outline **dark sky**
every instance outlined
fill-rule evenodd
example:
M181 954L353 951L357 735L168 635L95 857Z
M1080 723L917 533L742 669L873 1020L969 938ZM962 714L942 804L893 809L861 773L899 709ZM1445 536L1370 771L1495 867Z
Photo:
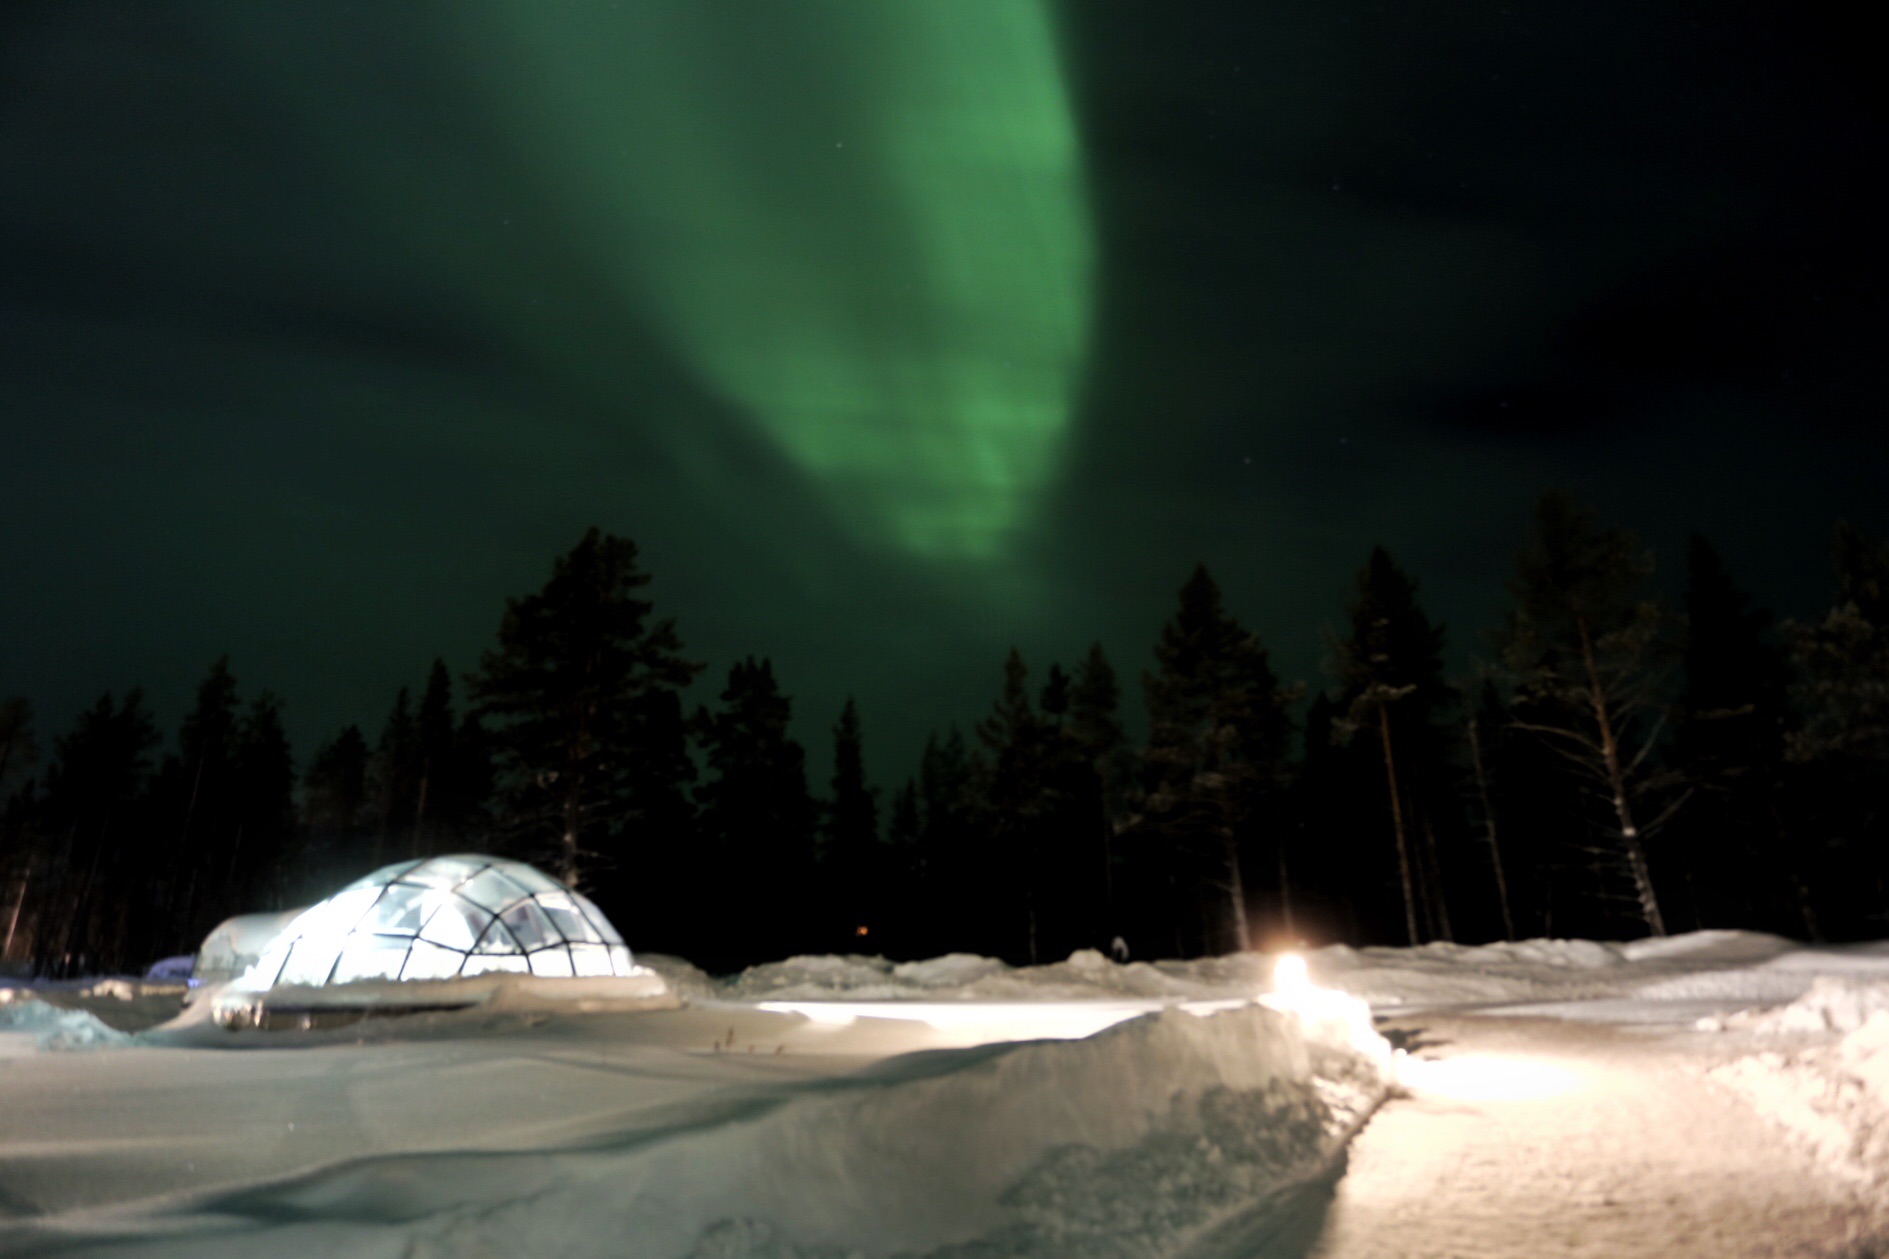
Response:
M1879 365L1885 343L1881 80L1866 36L1826 4L1559 0L1553 3L941 2L631 2L11 3L0 17L0 692L29 695L55 730L100 689L144 685L171 726L206 664L226 651L242 684L280 692L302 751L349 720L376 728L398 684L418 682L434 655L470 668L500 615L591 522L635 538L712 691L734 657L771 654L815 746L848 692L859 696L878 777L904 774L926 729L983 712L1010 643L1039 669L1099 638L1132 676L1193 562L1204 559L1287 674L1314 682L1352 570L1381 541L1417 576L1464 660L1500 612L1501 583L1535 493L1566 486L1656 546L1671 583L1685 534L1703 530L1769 605L1801 614L1825 597L1832 521L1889 531Z

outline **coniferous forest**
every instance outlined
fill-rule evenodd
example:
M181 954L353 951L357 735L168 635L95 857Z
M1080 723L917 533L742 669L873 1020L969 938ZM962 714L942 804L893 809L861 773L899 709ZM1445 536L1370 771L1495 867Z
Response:
M25 699L0 701L0 958L9 969L53 977L139 970L156 958L188 952L226 916L305 905L378 865L416 855L478 849L529 859L594 896L640 949L680 954L718 972L797 952L864 952L903 958L970 950L1026 964L1094 947L1138 957L1199 955L1291 941L1389 945L1547 936L1624 937L1736 926L1810 939L1873 938L1889 929L1889 543L1838 526L1828 610L1778 625L1738 587L1733 566L1697 536L1684 557L1683 602L1662 603L1644 547L1563 494L1544 494L1514 560L1506 618L1468 645L1469 670L1451 674L1444 630L1423 611L1420 584L1382 547L1361 558L1324 677L1309 684L1276 676L1263 635L1231 614L1204 566L1189 573L1148 657L1116 664L1096 645L1072 662L993 661L991 706L972 729L940 728L903 781L871 785L863 769L871 706L848 702L832 729L831 780L813 783L792 728L791 683L756 655L684 698L705 668L653 600L633 542L593 530L554 563L542 589L509 600L491 648L460 672L441 661L394 696L380 721L345 728L300 756L289 746L276 693L246 686L227 659L212 662L177 730L166 735L138 691L102 695L62 732L41 732Z

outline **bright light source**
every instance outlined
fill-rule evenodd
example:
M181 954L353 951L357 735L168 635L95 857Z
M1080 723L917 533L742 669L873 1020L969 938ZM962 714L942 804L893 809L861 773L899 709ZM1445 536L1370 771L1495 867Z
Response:
M1295 953L1284 953L1276 960L1273 973L1274 992L1289 997L1296 997L1314 991L1304 959Z
M1497 1055L1463 1055L1439 1060L1423 1059L1400 1054L1397 1061L1398 1081L1413 1093L1465 1101L1518 1101L1537 1100L1569 1093L1582 1087L1581 1078L1571 1070L1545 1062Z

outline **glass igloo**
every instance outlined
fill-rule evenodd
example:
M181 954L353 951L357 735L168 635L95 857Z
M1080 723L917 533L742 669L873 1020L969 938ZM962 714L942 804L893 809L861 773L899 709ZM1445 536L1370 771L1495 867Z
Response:
M587 899L524 863L482 855L457 854L391 864L354 882L293 919L234 984L239 990L262 991L279 986L326 987L374 981L443 981L502 972L546 978L623 978L636 973L629 951L608 919Z

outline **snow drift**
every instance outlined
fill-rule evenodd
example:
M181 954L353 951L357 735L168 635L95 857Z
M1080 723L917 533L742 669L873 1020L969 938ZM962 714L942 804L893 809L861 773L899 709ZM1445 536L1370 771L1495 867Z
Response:
M1203 1017L1175 1009L1130 1021L1086 1040L1023 1043L905 1055L843 1079L721 1093L677 1109L661 1122L565 1149L514 1153L407 1154L367 1159L146 1214L48 1224L0 1236L0 1249L190 1255L504 1254L806 1259L859 1255L1147 1257L1186 1254L1221 1232L1256 1228L1290 1190L1330 1174L1344 1144L1388 1088L1390 1053L1355 1002L1349 1015L1328 1008L1309 1018L1253 1005Z
M89 1012L62 1008L48 1003L23 990L0 988L0 1052L4 1052L8 1041L30 1040L32 1049L54 1051L91 1048L130 1043L131 1037L113 1029Z
M1721 1030L1750 1032L1761 1038L1785 1038L1801 1047L1791 1051L1762 1051L1714 1070L1713 1077L1742 1094L1763 1114L1793 1134L1829 1171L1871 1187L1879 1202L1889 1202L1889 984L1826 976L1816 979L1807 993L1787 1006L1718 1021Z

